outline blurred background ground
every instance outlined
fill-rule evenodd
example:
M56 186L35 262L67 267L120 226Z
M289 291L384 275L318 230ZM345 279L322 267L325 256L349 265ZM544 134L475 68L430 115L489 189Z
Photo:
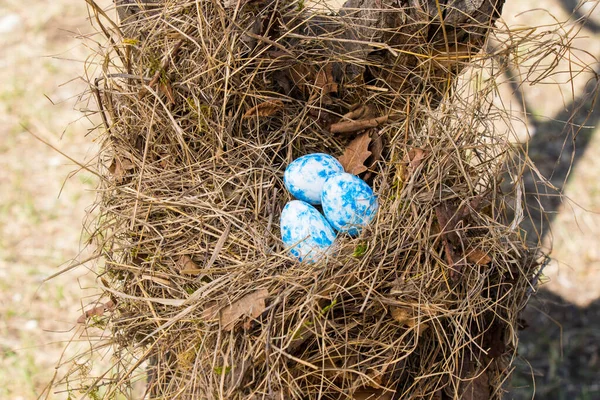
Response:
M0 236L0 399L36 399L51 378L66 341L70 339L81 308L95 292L93 276L84 266L43 284L44 279L68 264L75 257L85 258L80 236L83 221L94 198L95 177L85 171L69 178L69 173L78 169L76 165L30 135L28 129L75 159L84 162L92 158L96 150L92 135L85 136L93 125L75 109L77 95L85 89L85 83L77 77L83 73L83 62L91 52L75 36L91 32L84 1L57 0L52 2L40 1L0 0ZM573 84L520 86L517 79L503 97L517 113L525 106L530 111L517 134L530 148L542 171L567 196L562 200L553 193L539 202L531 200L533 208L541 206L551 214L543 221L534 215L534 226L544 234L546 246L553 242L553 260L546 270L548 283L527 309L525 317L530 326L523 331L512 391L504 397L511 399L532 399L534 376L538 399L599 399L600 395L600 184L599 132L600 112L586 96L595 87L588 74L577 78ZM599 4L596 0L579 3L574 0L527 1L507 0L503 16L511 26L536 25L566 19L576 8L581 16ZM579 39L572 45L589 52L581 58L587 64L600 55L600 10L598 6L592 20L580 26ZM579 106L581 110L575 122L589 127L581 130L574 144L564 132L570 111ZM576 162L568 177L570 161ZM59 393L54 398L67 398Z
M71 330L79 314L80 304L95 291L86 289L94 284L93 277L84 267L43 284L43 280L78 255L81 248L80 235L86 210L93 201L96 182L93 175L83 172L70 179L67 175L78 167L27 133L29 129L75 159L88 161L97 149L86 134L91 126L74 107L77 94L85 90L85 84L77 77L82 74L83 62L90 52L74 37L78 31L90 32L84 1L39 1L1 0L0 5L0 158L0 399L35 399L52 375L65 343L72 335Z

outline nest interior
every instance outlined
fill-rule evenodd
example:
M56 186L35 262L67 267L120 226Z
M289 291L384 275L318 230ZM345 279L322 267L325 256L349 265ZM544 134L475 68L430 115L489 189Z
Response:
M420 1L368 3L350 1L337 10L301 1L200 1L117 2L120 19L113 23L97 5L91 9L108 41L102 45L92 89L103 119L99 171L103 177L93 238L105 262L98 279L110 300L110 312L88 323L104 326L117 355L116 367L95 382L109 397L118 393L135 399L130 386L144 366L144 396L151 398L240 399L500 399L515 353L519 313L530 294L538 266L536 249L528 247L518 225L521 214L517 176L511 184L502 181L518 162L505 135L494 127L492 103L496 58L483 49L503 1L466 2L449 6ZM282 182L284 168L299 155L322 152L338 156L355 150L351 168L373 187L380 205L375 221L356 238L338 236L339 252L314 264L300 263L289 256L281 241L278 221L283 206L291 199Z

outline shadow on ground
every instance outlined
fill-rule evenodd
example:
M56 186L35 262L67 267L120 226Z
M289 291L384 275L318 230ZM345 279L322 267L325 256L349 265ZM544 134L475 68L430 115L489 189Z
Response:
M591 141L595 129L600 123L600 107L596 105L600 92L600 82L597 70L595 78L591 78L578 98L557 115L543 121L534 118L530 120L535 135L527 143L529 157L541 174L554 188L542 182L536 173L529 171L525 177L525 190L529 214L522 226L528 233L528 238L542 239L548 234L551 224L558 212L563 200L562 196L565 187L570 178L571 173L576 167ZM514 92L527 107L527 102L523 95L518 87L514 87Z
M519 356L513 376L511 392L505 395L506 399L526 400L534 398L546 400L585 400L600 399L600 298L585 308L581 308L546 290L541 290L531 301L522 315L528 326L520 335ZM531 122L536 133L527 144L529 156L541 173L556 189L548 188L531 170L526 178L525 187L529 215L523 226L530 238L543 238L550 233L551 225L558 212L563 200L563 191L580 159L591 141L595 127L600 126L600 106L597 102L600 91L600 82L596 68L596 77L591 79L580 96L561 112L550 119L542 121L532 118ZM526 100L519 87L514 86L515 95L526 105ZM566 0L562 6L576 10L574 1ZM600 28L592 21L587 21L596 32Z
M583 309L567 302L550 292L542 290L537 296L531 300L523 316L529 326L521 332L519 351L520 358L517 362L512 382L513 390L504 398L519 400L532 399L535 385L535 398L546 400L591 400L600 398L600 299Z
M553 400L585 400L600 399L600 299L582 309L545 290L541 290L537 296L532 298L524 313L523 317L529 326L520 335L519 358L513 378L511 392L504 398L520 400L534 399ZM529 237L544 237L549 234L551 225L562 203L562 194L572 172L583 155L592 138L595 126L600 125L600 108L596 103L600 89L600 83L596 78L588 83L583 94L561 113L548 121L534 123L535 134L528 144L530 157L543 176L547 178L556 190L547 187L532 173L527 177L525 187L530 215L524 225ZM539 191L541 196L533 195Z

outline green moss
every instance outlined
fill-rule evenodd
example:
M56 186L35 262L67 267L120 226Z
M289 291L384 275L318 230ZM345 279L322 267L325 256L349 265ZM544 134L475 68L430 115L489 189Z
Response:
M134 46L139 44L141 42L137 39L133 38L124 38L122 41L123 44L128 45L132 45Z
M364 243L359 243L354 250L353 255L353 257L358 258L362 257L366 252L368 248L368 244Z
M214 368L214 372L218 375L228 374L231 370L231 368L230 366L224 367L219 366Z

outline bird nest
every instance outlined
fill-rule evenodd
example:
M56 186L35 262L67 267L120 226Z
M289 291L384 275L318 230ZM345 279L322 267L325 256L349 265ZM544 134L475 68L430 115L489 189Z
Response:
M295 0L225 2L205 0L121 5L117 22L95 5L90 10L106 39L89 71L92 93L103 121L97 132L103 146L97 162L101 181L91 241L97 245L99 283L105 296L81 318L87 331L101 329L94 346L112 345L116 365L77 388L100 397L210 399L499 399L515 355L519 314L536 283L539 255L536 248L528 247L519 225L524 215L519 171L527 159L514 148L498 121L511 119L494 101L498 79L517 48L527 44L532 50L518 62L541 60L559 41L541 41L538 33L509 34L493 26L503 2L487 2L469 15L445 6L443 11L414 1L402 6L383 1L379 11L350 2L337 11ZM318 152L344 158L344 168L372 185L380 206L374 221L356 238L339 234L336 253L311 264L298 262L286 251L280 237L279 219L283 206L292 199L283 186L283 171L295 157Z

